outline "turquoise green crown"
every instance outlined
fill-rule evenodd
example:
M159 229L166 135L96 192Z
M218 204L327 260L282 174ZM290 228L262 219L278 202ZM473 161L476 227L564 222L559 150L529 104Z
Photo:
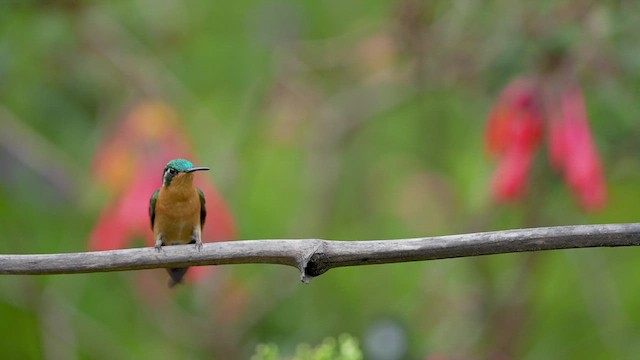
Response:
M184 172L194 167L194 164L189 161L185 159L176 159L169 161L166 166L166 168L172 168L180 172Z

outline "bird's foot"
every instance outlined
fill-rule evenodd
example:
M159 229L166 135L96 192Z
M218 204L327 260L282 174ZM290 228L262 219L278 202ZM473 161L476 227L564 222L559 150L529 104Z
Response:
M160 252L162 249L162 242L161 240L157 240L154 246L155 250L158 252Z
M197 251L201 251L203 246L203 244L202 240L196 240L195 243L195 247Z

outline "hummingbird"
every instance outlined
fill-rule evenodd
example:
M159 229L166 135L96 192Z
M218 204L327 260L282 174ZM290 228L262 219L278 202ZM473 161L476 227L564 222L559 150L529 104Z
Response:
M154 192L150 199L149 210L150 221L155 240L155 249L160 252L163 245L194 244L197 250L202 249L202 229L204 225L206 216L205 199L203 192L193 185L194 172L209 170L209 167L195 167L190 161L183 159L175 159L168 162L163 171L162 180L162 187ZM167 270L170 276L169 287L173 287L181 282L188 269L189 268L168 268Z

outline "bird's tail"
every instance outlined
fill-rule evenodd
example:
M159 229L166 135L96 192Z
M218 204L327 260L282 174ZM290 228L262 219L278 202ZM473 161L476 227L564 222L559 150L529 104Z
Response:
M183 278L186 273L188 269L188 267L183 267L185 268L168 268L167 271L170 275L170 279L168 285L171 288L182 282Z

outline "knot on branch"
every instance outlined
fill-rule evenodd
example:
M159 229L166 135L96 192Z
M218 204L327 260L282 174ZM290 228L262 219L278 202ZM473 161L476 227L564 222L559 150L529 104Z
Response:
M301 273L301 279L304 283L308 283L312 278L320 275L329 270L328 261L329 259L325 251L326 244L324 240L315 239L310 251L304 255L302 260L299 264L299 268Z
M304 272L303 276L311 277L315 277L320 275L324 273L329 269L328 262L328 258L326 254L322 252L315 252L311 257L304 268Z

